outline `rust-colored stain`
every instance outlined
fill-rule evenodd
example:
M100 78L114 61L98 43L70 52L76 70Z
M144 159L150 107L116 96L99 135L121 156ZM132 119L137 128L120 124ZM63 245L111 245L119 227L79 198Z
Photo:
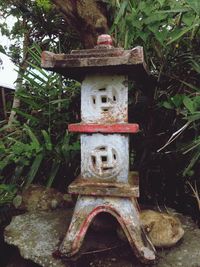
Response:
M145 247L143 242L148 242L142 234L142 229L139 222L139 214L137 210L137 205L134 198L127 199L121 198L117 198L113 197L107 198L105 197L94 201L92 196L85 198L85 203L82 205L80 205L83 198L79 198L75 210L74 215L66 236L61 245L60 250L61 254L68 255L66 256L71 257L79 251L86 233L93 219L100 213L105 212L110 214L115 217L121 226L133 250L138 257L145 263L151 262L155 260L154 249L150 244ZM129 212L130 213L124 212L123 207L125 199ZM133 224L133 215L135 219Z
M130 172L129 175L128 183L116 182L116 178L114 177L110 179L103 179L105 180L95 178L91 179L84 179L84 178L80 176L73 182L69 185L68 190L69 193L74 194L90 195L97 196L108 196L129 197L139 197L139 180L138 173L136 172Z
M55 71L62 74L68 78L74 78L78 80L82 80L84 75L97 72L125 74L137 78L141 76L141 72L144 79L148 78L149 74L144 60L143 49L140 45L130 50L125 50L122 48L109 48L109 49L105 46L102 48L98 48L83 50L74 50L69 54L55 54L51 52L45 51L42 52L41 61L41 66L46 69Z

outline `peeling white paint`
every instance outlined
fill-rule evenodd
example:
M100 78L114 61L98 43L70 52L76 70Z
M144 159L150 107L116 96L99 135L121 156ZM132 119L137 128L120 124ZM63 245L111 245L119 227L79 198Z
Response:
M81 137L81 173L82 177L87 178L97 178L110 179L114 178L119 182L127 182L128 177L129 163L129 143L128 136L120 134L105 134L107 135L99 134L94 134L90 135L82 134Z
M82 84L81 91L81 111L82 121L86 123L103 123L115 121L122 122L122 123L127 121L127 112L128 94L128 90L127 77L122 75L100 75L91 75L86 77Z

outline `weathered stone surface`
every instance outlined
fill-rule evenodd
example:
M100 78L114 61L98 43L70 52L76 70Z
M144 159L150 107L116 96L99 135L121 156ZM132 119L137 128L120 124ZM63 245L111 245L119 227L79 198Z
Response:
M60 68L77 68L94 67L101 66L109 68L109 66L123 66L125 65L130 66L140 64L145 64L144 61L143 49L140 45L130 50L125 50L121 48L108 48L102 49L100 46L95 49L81 50L74 50L69 54L55 54L51 52L45 51L42 54L42 68L53 69L57 67Z
M74 50L69 54L56 54L47 51L43 51L41 58L41 66L46 69L54 71L63 75L69 78L73 78L80 81L83 80L84 76L89 73L104 73L123 74L131 76L134 80L149 80L149 76L146 64L144 60L143 48L139 46L136 47L131 50L125 50L121 48L111 48L106 46L103 48L98 46L93 49L81 50Z
M184 231L182 227L182 225L178 217L171 213L160 212L152 210L142 210L140 213L140 220L149 238L154 246L158 248L168 248L174 246L184 235ZM126 237L124 233L122 232L122 228L118 226L117 231L118 235L122 240L126 241Z
M10 225L5 228L5 241L10 244L14 245L18 247L22 256L27 259L30 259L40 265L46 267L56 266L57 267L64 267L71 266L71 262L63 262L59 259L55 259L52 254L58 247L67 229L72 214L71 210L56 210L58 211L45 212L29 213L17 216L13 219ZM76 263L74 266L81 267L89 266L100 267L142 267L145 266L137 261L128 245L119 240L115 233L110 233L106 232L105 235L101 233L97 233L90 230L85 241L82 249L83 255ZM152 266L161 267L200 267L200 229L194 224L190 218L180 215L179 217L183 224L185 234L180 243L169 249L158 250L158 262Z
M71 212L68 212L59 210L52 212L42 212L29 213L14 217L10 225L6 227L5 232L5 241L10 244L14 245L18 247L22 256L26 259L30 259L36 263L42 266L49 267L53 267L57 266L62 267L67 266L59 260L53 258L52 253L58 248L58 244L65 233L69 224L71 216Z
M68 187L68 192L72 194L80 194L98 196L106 196L135 197L139 197L139 180L138 173L136 172L129 172L128 181L128 183L117 182L116 183L114 179L104 179L104 181L101 180L103 179L85 179L80 176L77 177Z

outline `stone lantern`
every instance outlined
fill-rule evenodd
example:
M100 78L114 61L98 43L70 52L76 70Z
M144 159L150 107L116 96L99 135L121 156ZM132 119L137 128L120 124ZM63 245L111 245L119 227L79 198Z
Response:
M73 183L68 188L69 193L78 195L77 201L68 231L60 247L60 251L62 255L70 258L76 255L79 251L84 238L89 226L96 215L102 212L109 213L115 217L121 226L135 254L143 262L148 263L155 260L155 251L153 246L147 237L140 223L139 214L136 198L139 196L139 189L137 173L129 172L129 134L134 134L138 132L139 126L133 123L128 123L128 79L130 78L140 82L147 78L147 74L144 61L142 47L136 47L131 50L125 50L121 48L114 48L112 45L112 38L105 34L98 37L97 46L93 49L89 49L72 51L70 54L54 54L46 51L42 53L42 67L46 69L60 73L69 78L73 78L82 82L81 89L81 122L68 125L68 131L80 133L81 137L81 173Z

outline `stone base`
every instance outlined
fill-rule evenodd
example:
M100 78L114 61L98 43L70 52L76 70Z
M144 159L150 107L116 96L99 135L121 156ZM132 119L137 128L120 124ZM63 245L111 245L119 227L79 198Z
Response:
M65 234L71 220L72 210L68 209L69 210L59 210L48 212L42 212L28 213L14 217L10 225L6 227L4 235L7 243L18 247L21 255L24 259L29 259L43 267L69 267L71 266L70 262L64 262L52 256L53 252L57 250ZM137 260L129 246L118 239L116 233L106 232L106 235L89 230L82 248L82 256L76 263L76 267L83 267L87 266L96 267L132 267L144 267L144 265ZM181 266L184 267L195 267L200 266L200 248L199 244L200 236L200 230L189 217L178 215L183 225L185 232L183 240L174 247L167 249L162 249L157 251L158 257L157 263L152 266L161 267ZM0 251L0 260L4 257L4 251ZM12 267L17 267L20 265L13 263ZM23 266L30 267L30 265L25 265Z
M104 179L105 180L99 179L84 179L81 175L76 178L68 187L68 192L71 194L97 196L104 196L125 197L131 197L138 198L139 196L139 177L138 172L129 172L128 181L127 183L117 182Z
M118 222L122 228L135 254L143 263L148 263L156 260L155 251L154 247L148 238L146 238L146 234L142 229L139 216L139 212L137 208L137 203L133 198L105 197L79 196L77 201L70 225L66 235L61 245L59 250L62 256L70 258L77 255L82 245L83 241L88 229L92 222L95 217L99 214L103 212L108 213L115 217Z

